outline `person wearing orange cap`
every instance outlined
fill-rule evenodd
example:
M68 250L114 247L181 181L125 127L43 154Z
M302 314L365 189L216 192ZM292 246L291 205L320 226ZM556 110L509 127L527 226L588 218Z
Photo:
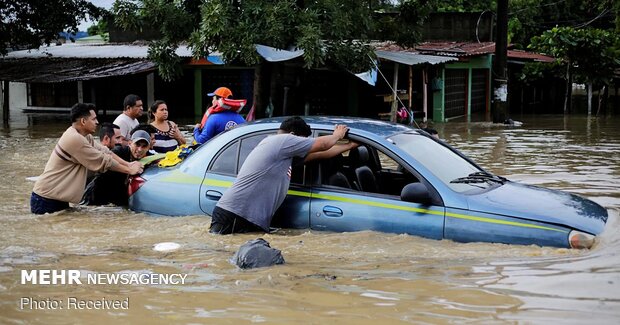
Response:
M212 97L212 105L205 113L200 124L197 123L193 131L194 138L197 144L201 144L206 142L218 134L235 127L245 122L245 119L237 112L242 109L246 102L245 100L232 100L228 98L232 96L232 91L226 87L219 87L214 92L207 94Z

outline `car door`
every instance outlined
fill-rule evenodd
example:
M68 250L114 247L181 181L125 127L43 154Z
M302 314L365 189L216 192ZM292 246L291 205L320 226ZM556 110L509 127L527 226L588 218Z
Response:
M283 203L274 215L272 222L273 227L305 229L310 228L310 202L311 188L309 180L312 174L313 165L307 165L297 159L294 159L292 168L291 181L287 195Z
M212 162L208 167L201 184L199 198L201 210L206 214L211 215L216 204L219 199L223 194L232 184L236 176L238 169L239 151L241 140L237 140L230 143L217 153Z
M212 162L208 167L200 189L200 204L201 210L207 214L211 215L213 210L219 199L223 194L233 183L239 170L245 161L250 152L266 137L270 135L275 134L275 130L263 131L265 132L255 133L230 143L219 151L215 156ZM280 209L276 212L277 226L285 227L304 228L309 228L309 211L310 189L303 186L297 179L304 179L303 175L305 168L303 164L293 169L293 176L289 192L285 200Z
M202 183L200 193L200 201L201 209L206 213L210 215L219 199L223 194L233 183L240 168L249 154L264 138L274 133L270 131L252 134L230 143L217 153L211 164L209 165Z
M319 178L319 183L314 186L312 192L310 221L312 230L321 230L341 232L350 231L370 230L394 233L404 233L436 239L443 238L444 217L445 211L444 207L440 205L424 204L402 201L399 194L403 186L397 184L414 183L419 181L413 172L406 169L393 158L393 154L386 154L369 144L363 144L371 152L370 157L381 157L370 162L361 161L358 155L348 154L355 159L347 162L345 156L342 169L336 173L346 175L351 188L329 185L328 181L332 176L322 174ZM366 181L357 179L360 170L372 170L371 182L378 183L373 193L358 185ZM323 164L331 165L330 169L333 170L333 163L326 161L322 161L320 169L321 174L324 170Z

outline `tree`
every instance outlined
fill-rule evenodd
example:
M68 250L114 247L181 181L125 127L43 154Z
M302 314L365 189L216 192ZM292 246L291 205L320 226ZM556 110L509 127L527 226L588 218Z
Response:
M564 77L566 81L566 92L564 108L565 113L569 111L568 102L571 92L571 87L573 78L588 85L588 114L591 114L591 99L593 86L601 87L605 85L609 85L614 75L614 70L620 66L620 39L616 33L598 29L591 28L577 29L569 27L556 27L532 39L530 48L552 56L556 59L556 63L562 63L567 69Z
M555 27L571 27L576 28L593 27L601 29L613 29L614 25L614 17L618 22L617 12L612 11L614 6L618 7L618 1L610 0L566 0L562 1L552 0L511 0L510 5L509 40L518 48L527 48L532 37L541 35L545 31Z
M603 29L613 29L615 25L620 33L620 1L612 0L509 0L509 43L515 47L525 49L529 44L532 37L540 35L545 31L557 26L576 27L580 28L588 26ZM437 12L479 12L486 11L495 12L496 0L435 0Z
M108 16L107 18L105 14L104 17L97 22L97 24L90 26L87 30L87 34L88 32L89 36L99 35L105 38L107 38L109 34L108 21Z
M481 12L487 10L495 10L497 7L496 0L435 0L435 6L437 12Z
M260 90L261 79L268 77L269 70L264 68L264 61L256 52L255 45L260 44L282 49L298 48L304 50L303 59L304 68L308 69L333 64L353 72L367 71L371 66L374 52L369 44L371 37L375 40L379 29L374 20L373 8L386 7L386 1L332 0L275 0L271 1L257 0L213 0L209 1L191 0L180 1L164 0L117 0L113 8L116 18L115 22L125 29L139 29L146 25L157 27L161 37L150 44L149 58L157 63L159 74L166 80L174 79L181 73L180 60L174 50L182 43L186 42L192 50L195 57L204 57L215 51L221 53L225 62L256 67L254 103L261 110L265 104L267 95ZM429 2L425 0L408 0L398 4L406 9L393 18L393 28L387 32L393 32L397 29L415 31L415 26L420 24ZM399 43L410 44L415 42L416 33L400 33Z
M0 54L6 55L7 47L12 48L24 47L31 48L37 48L43 44L48 44L58 38L58 33L64 31L76 33L80 21L87 18L92 19L99 17L102 9L85 0L2 0L0 6Z

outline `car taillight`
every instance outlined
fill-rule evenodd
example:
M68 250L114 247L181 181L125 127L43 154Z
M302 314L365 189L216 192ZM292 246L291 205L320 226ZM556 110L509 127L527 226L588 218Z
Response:
M139 176L130 176L129 178L128 191L128 195L131 196L145 183L145 179L144 179Z
M584 249L588 249L592 247L594 243L595 236L590 234L574 230L569 233L569 243L571 248Z

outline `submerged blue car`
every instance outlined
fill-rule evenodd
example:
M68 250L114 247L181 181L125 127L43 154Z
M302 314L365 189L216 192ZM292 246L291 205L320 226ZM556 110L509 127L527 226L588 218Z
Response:
M597 203L570 193L511 182L505 178L489 173L454 148L432 137L424 131L397 124L368 119L336 117L305 117L315 137L332 133L335 124L345 124L350 128L348 139L360 143L358 147L332 159L294 164L288 196L274 218L272 226L341 232L370 230L393 233L403 233L435 239L448 239L460 242L483 242L580 248L591 248L596 236L603 231L608 217L607 211ZM219 135L197 149L182 162L172 167L149 167L141 176L131 179L129 205L132 210L155 215L172 216L211 214L217 201L232 183L248 154L265 137L275 134L283 118L271 118L246 124Z

